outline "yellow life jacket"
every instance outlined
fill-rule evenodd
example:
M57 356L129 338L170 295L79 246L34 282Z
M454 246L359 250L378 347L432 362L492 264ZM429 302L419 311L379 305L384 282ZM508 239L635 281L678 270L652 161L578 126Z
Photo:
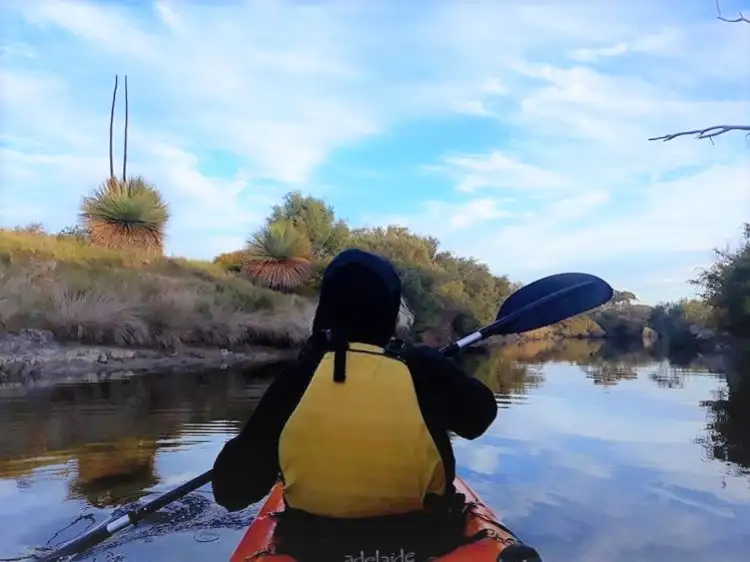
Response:
M442 459L421 414L410 372L404 363L384 354L382 347L350 342L346 357L346 377L344 382L335 382L333 376L334 352L324 355L303 396L281 433L279 445L279 460L285 488L285 499L290 507L327 517L348 518L393 515L422 509L427 493L444 494L446 477Z

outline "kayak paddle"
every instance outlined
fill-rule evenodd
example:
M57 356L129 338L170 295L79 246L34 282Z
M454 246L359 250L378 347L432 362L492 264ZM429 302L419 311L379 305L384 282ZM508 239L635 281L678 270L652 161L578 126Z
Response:
M151 514L210 482L212 475L212 469L162 495L140 507L115 518L111 518L91 531L72 540L60 548L38 559L42 562L51 562L63 556L80 553L102 542L120 530L128 526L136 524Z
M450 355L477 342L495 335L521 333L547 326L597 307L609 301L613 295L613 289L603 280L595 276L582 273L564 273L545 277L521 288L509 296L503 303L493 323L462 338L441 349L442 354ZM210 482L212 477L212 469L160 496L138 508L103 523L92 531L73 540L47 555L40 558L40 562L51 562L63 556L79 553L105 540L125 527L136 524L163 507Z

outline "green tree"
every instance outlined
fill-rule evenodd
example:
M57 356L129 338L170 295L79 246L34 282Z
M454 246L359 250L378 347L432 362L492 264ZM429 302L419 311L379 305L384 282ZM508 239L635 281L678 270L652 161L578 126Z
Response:
M607 338L623 341L630 340L640 340L647 325L651 312L651 307L646 305L632 304L632 300L638 300L632 293L625 291L616 291L613 300L586 315L590 318L604 330Z
M278 220L267 225L254 234L248 242L244 267L248 275L265 285L275 289L293 290L301 286L310 276L312 269L311 261L312 257L312 250L310 240L288 220Z
M459 257L439 249L439 242L435 237L417 235L404 227L392 226L352 230L351 242L353 246L385 256L395 264L402 277L404 295L415 314L414 333L420 337L428 337L428 332L440 329L434 335L434 344L455 336L464 334L478 326L489 323L495 316L500 302L511 292L511 284L507 277L493 275L485 264L480 264L475 259Z
M691 342L711 323L712 311L710 307L705 301L697 299L681 299L680 301L669 303L659 303L651 311L648 321L648 325L659 333L661 337L667 340L668 344L683 344Z
M112 177L105 182L91 195L83 198L80 215L93 244L113 249L137 249L162 253L166 226L170 215L168 207L157 188L139 176L122 181Z
M421 339L427 331L438 326L448 324L450 320L446 322L445 317L444 302L437 293L436 290L439 285L439 273L419 265L397 264L402 282L403 296L414 313L415 319L412 329L415 335Z
M638 299L634 293L627 291L623 291L615 290L612 299L602 307L605 308L624 309L634 304L634 301L638 301Z
M743 230L743 236L739 247L736 251L724 250L715 250L716 260L711 266L700 273L692 283L700 286L702 290L701 296L714 310L717 327L741 338L750 338L750 223L745 223Z
M463 287L460 303L472 311L478 320L483 324L487 324L493 320L497 312L499 305L512 291L512 284L506 276L497 276L493 275L486 264L479 263L475 259L459 257L449 252L440 252L436 257L435 262L453 279L460 280Z
M406 227L390 225L384 227L354 229L351 234L351 242L353 246L385 256L397 263L410 263L424 265L432 264L437 256L439 243L437 239L432 237L424 237L411 232Z
M217 264L223 267L225 270L237 273L242 272L248 259L247 250L237 250L235 251L220 254L214 258L213 263Z
M344 221L336 219L334 209L322 200L307 196L303 196L300 191L286 193L282 204L274 206L270 215L267 220L268 225L283 220L289 221L297 230L306 235L311 244L313 259L329 259L345 248L349 239L349 229Z

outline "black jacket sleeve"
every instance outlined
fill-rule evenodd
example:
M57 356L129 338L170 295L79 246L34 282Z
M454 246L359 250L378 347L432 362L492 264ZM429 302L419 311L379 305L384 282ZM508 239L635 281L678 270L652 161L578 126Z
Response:
M446 431L451 431L466 439L474 439L482 435L494 421L497 415L497 406L493 392L480 381L467 375L452 361L444 356L436 349L426 346L410 346L405 350L404 359L412 374L417 395L421 406L425 412L425 417L440 423Z
M278 450L280 435L287 421L297 406L307 387L322 355L314 353L303 355L277 375L264 394L250 418L240 433L224 445L213 466L212 486L215 501L229 511L237 511L261 500L270 490L275 483L280 473Z

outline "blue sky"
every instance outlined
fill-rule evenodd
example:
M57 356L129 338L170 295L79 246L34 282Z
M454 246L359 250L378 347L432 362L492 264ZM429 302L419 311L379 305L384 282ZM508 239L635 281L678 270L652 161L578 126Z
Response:
M553 272L581 270L601 275L618 288L630 289L647 304L693 294L685 280L712 260L711 248L736 242L750 206L749 141L739 132L717 138L714 145L687 137L664 143L646 141L650 136L721 123L750 123L750 66L738 63L750 49L750 25L718 22L713 0L514 2L500 0L411 2L239 1L78 2L25 0L1 3L0 82L0 227L40 221L53 231L75 222L81 198L106 177L109 107L115 72L120 74L117 115L116 168L122 167L123 75L128 74L130 106L129 172L146 176L163 190L172 210L166 251L203 259L239 248L286 192L295 189L324 198L355 227L397 223L439 238L445 248L487 262L493 271L526 282ZM725 0L722 11L733 16L743 4Z

